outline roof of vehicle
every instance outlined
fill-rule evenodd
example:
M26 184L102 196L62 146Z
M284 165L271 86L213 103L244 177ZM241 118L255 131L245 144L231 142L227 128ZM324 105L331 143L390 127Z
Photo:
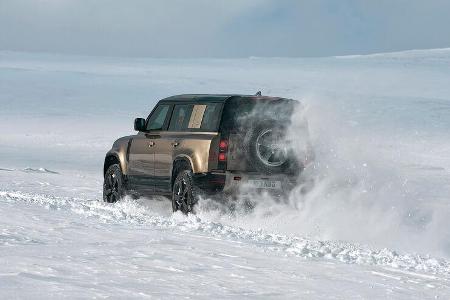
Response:
M248 95L238 94L183 94L181 95L176 95L162 99L160 100L165 102L188 101L212 102L223 102L231 98L238 97L249 99L260 100L280 100L285 98L265 96Z

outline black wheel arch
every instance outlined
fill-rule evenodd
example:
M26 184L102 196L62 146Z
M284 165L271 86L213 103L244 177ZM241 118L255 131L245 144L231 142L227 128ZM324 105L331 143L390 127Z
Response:
M110 166L114 164L118 164L121 169L122 169L121 165L120 160L117 154L113 153L108 153L105 158L104 163L103 172L103 176L105 176L106 172ZM123 174L123 170L121 170L122 172Z
M129 160L130 149L133 138L133 136L128 136L117 139L113 144L112 148L106 153L104 162L103 173L104 176L109 167L113 164L117 164L119 165L123 175L126 177L127 173L127 167Z
M176 158L174 162L173 161L171 180L171 188L173 188L173 185L176 178L180 171L187 170L192 170L191 162L185 157L180 157Z

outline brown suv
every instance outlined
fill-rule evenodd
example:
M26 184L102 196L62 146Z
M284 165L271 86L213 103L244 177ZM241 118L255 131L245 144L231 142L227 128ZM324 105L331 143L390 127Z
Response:
M139 118L135 119L134 128L139 133L118 139L107 154L104 163L104 176L103 197L105 202L116 202L126 193L142 195L162 195L171 196L173 211L180 210L185 213L191 212L200 194L234 194L242 185L257 190L268 190L276 193L288 190L294 183L308 161L307 155L301 159L295 156L286 138L286 130L290 123L292 112L300 105L298 101L275 97L240 95L177 95L160 100L147 119Z

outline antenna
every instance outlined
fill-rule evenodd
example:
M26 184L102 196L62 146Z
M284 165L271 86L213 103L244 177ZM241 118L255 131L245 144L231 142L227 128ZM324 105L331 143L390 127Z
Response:
M254 95L257 96L261 96L262 95L261 91L259 91Z

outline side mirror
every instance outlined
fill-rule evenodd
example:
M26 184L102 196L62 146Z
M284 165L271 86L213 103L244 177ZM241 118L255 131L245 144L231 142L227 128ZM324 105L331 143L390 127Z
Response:
M146 120L142 118L136 118L134 121L134 130L139 131L144 131L146 130L145 126Z

